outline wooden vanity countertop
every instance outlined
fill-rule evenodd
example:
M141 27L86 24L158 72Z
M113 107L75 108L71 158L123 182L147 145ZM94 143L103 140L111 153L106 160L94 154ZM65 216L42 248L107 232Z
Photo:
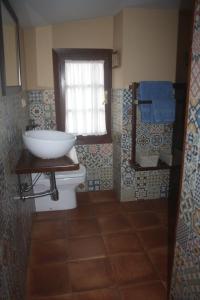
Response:
M73 147L68 154L68 156L64 156L59 158L53 159L43 159L36 157L33 155L27 150L23 150L16 166L15 172L18 174L38 173L66 171L70 171L79 169L79 165L77 157L75 148Z

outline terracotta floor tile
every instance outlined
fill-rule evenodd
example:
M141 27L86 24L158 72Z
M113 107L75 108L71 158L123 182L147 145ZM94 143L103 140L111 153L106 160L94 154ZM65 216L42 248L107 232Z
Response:
M165 289L168 291L168 282L164 281L162 281L162 283Z
M122 207L125 212L132 213L130 212L134 213L135 212L148 210L152 211L152 209L153 205L152 207L153 200L135 200L137 201L133 201L125 202L121 203Z
M160 221L163 226L168 226L168 221L169 223L168 216L167 212L157 212L157 215Z
M65 218L65 217L67 210L63 210L59 211L51 211L39 212L35 213L34 212L33 219L36 223L38 221L51 220L61 220L61 219Z
M78 207L74 209L71 209L67 211L66 216L67 220L84 219L90 218L94 217L94 213L92 207L89 205L84 205L79 207Z
M116 202L104 202L106 203L102 203L94 204L93 206L94 212L96 216L105 216L107 214L113 214L120 213L121 209L122 211L120 203Z
M159 274L161 280L167 280L168 272L168 250L165 246L165 248L162 248L154 249L148 252L150 258L153 264L156 268Z
M70 239L69 242L68 246L69 254L69 259L73 259L74 260L78 259L91 258L100 258L105 257L106 254L105 250L104 243L101 237L100 236L98 237L82 238L76 239L78 238Z
M73 262L69 263L69 269L70 277L72 285L72 290L75 291L80 291L93 289L104 288L112 286L114 284L112 270L110 265L108 259L95 259L97 260L92 260L77 262Z
M100 233L100 231L97 222L95 218L90 218L92 219L88 219L82 220L83 219L77 220L72 220L68 222L68 226L69 234L70 237L86 237L90 236L99 235Z
M78 208L68 211L61 211L38 213L34 216L32 236L32 248L30 262L28 281L29 300L138 300L166 300L164 283L167 277L166 266L167 262L167 252L166 248L168 235L167 230L167 200L144 200L119 203L113 191L93 192L77 193ZM144 247L148 254L143 251Z
M121 290L122 300L167 300L167 298L166 291L161 282L155 282L153 283L148 283L139 285L131 286L124 288Z
M44 242L40 241L32 241L31 248L31 256L30 263L31 265L42 264L52 263L59 262L64 262L66 261L68 257L67 250L68 245L67 244L67 240L61 239L59 240L53 240Z
M116 290L112 289L105 289L101 290L98 290L86 292L75 294L74 299L75 300L121 300L119 294Z
M69 295L64 295L49 297L51 296L45 297L28 297L27 300L75 300L73 295L67 294Z
M49 220L47 221L34 222L33 224L32 233L32 239L42 240L59 239L65 238L67 233L67 229L64 225L63 221L61 220Z
M154 248L158 248L167 246L168 242L168 232L166 228L162 227L157 227L159 228L155 228L138 231L138 234L145 248L149 249Z
M115 192L111 190L106 190L104 191L99 191L95 192L97 191L91 192L89 193L91 202L94 203L104 202L117 201L117 198Z
M114 232L118 232L132 229L128 221L123 215L120 214L112 216L113 215L111 215L103 217L99 217L98 220L99 225L102 233L104 234Z
M77 201L77 206L79 207L84 205L88 205L91 204L90 196L89 192L78 192L76 193Z
M109 254L113 254L125 252L133 252L142 251L141 243L136 235L137 234L125 232L123 233L117 233L106 235L104 236L104 240L106 247L107 250Z
M71 292L70 285L68 271L67 264L62 263L64 264L55 264L47 265L39 267L35 267L29 268L28 290L30 296L52 296L64 294Z
M128 215L128 218L130 222L133 227L133 228L137 229L141 229L154 226L158 226L161 225L160 221L156 214L152 212L147 211L143 211L145 212L132 213Z
M168 210L168 200L166 199L155 199L153 200L152 201L152 206L154 211L158 211L167 212Z
M121 255L111 257L110 259L112 263L114 269L114 273L116 277L116 279L119 285L127 284L130 283L134 283L143 282L145 281L157 279L157 276L150 261L147 256L143 253L135 253L131 254Z

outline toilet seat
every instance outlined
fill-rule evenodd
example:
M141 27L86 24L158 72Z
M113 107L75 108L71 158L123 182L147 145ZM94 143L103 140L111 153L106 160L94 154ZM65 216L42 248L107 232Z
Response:
M85 176L86 172L86 171L85 167L81 164L80 163L79 168L80 169L71 171L57 172L55 173L56 179L74 178L81 177Z

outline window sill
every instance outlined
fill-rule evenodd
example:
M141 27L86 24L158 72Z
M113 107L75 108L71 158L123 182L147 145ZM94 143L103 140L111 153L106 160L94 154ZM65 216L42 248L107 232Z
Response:
M77 136L76 145L80 145L93 144L101 144L112 143L112 139L111 136L107 135L104 135L100 136Z

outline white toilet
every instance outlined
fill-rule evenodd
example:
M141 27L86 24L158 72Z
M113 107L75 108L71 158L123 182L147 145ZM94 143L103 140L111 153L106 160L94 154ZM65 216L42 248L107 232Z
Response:
M59 200L55 201L51 200L51 196L47 196L35 199L36 211L49 211L73 209L77 206L76 195L76 188L80 184L85 182L86 172L86 168L80 164L80 168L78 170L61 172L55 172L56 179L56 183L59 194ZM42 173L41 177L39 179L35 185L33 189L34 193L43 192L50 188L50 183L48 175ZM34 179L37 174L32 174L32 179Z

